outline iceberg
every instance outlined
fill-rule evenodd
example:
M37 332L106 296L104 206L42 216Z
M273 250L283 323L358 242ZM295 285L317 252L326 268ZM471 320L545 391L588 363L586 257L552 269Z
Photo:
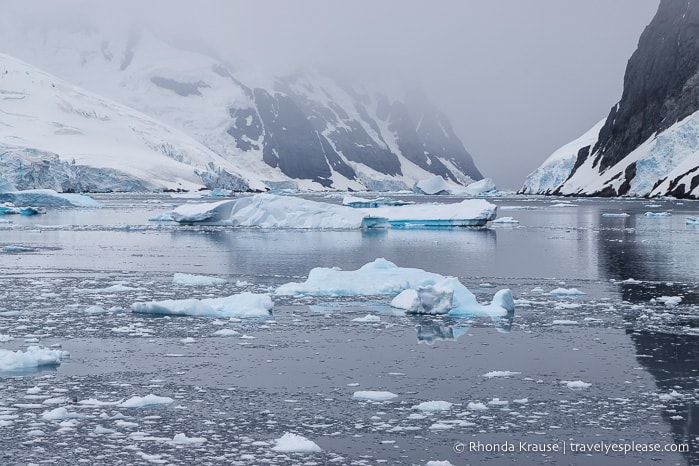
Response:
M259 194L240 198L210 203L193 203L180 206L166 216L177 222L187 224L196 223L229 225L243 227L295 229L341 229L384 228L388 226L395 228L412 228L482 226L496 217L496 206L480 199L465 200L460 203L448 204L424 204L420 205L384 206L372 208L355 208L344 205L338 205L287 196L268 194Z
M300 229L354 229L380 227L385 226L385 220L351 207L337 205L286 196L267 194L260 194L251 196L211 203L186 204L174 209L170 218L179 223L195 223L226 224L245 227Z
M219 286L224 285L228 282L222 278L200 275L194 275L182 273L175 273L172 282L173 285L186 286Z
M463 186L449 182L439 175L433 177L421 180L415 183L413 190L416 194L437 195L477 196L496 191L496 186L491 178L486 178L473 182L465 186Z
M81 194L65 193L59 193L51 189L41 189L17 190L13 184L4 177L0 177L0 202L8 203L0 214L13 213L18 213L24 215L34 215L43 212L36 207L100 207L99 203L89 196ZM15 211L16 206L23 207Z
M8 215L17 214L27 216L37 215L38 214L45 213L44 209L33 207L17 207L10 205L6 204L4 205L0 205L0 215Z
M132 304L131 308L133 312L138 313L166 315L174 315L204 317L251 317L268 316L273 306L272 298L266 294L256 294L248 292L244 292L226 297L203 299L165 300L161 301L139 302Z
M315 268L311 270L306 281L302 283L293 282L277 287L276 295L350 296L365 295L379 295L399 293L391 302L392 306L412 313L447 314L454 316L471 315L505 316L514 312L514 302L510 289L504 289L497 292L490 305L481 305L470 291L454 277L447 277L415 268L402 268L383 258L379 258L353 271L345 271L335 268Z
M46 366L56 366L61 364L61 360L69 356L69 352L58 350L52 350L44 347L34 346L29 346L24 352L20 350L14 351L0 349L0 372L31 370Z
M391 228L433 228L456 227L480 227L495 219L497 214L497 207L482 199L468 199L457 203L448 204L436 203L409 205L393 207L380 207L364 211L379 217L386 218Z
M302 283L291 282L278 287L276 291L277 295L346 296L365 295L378 295L398 293L405 289L414 288L425 285L433 285L442 280L443 276L415 268L402 268L383 258L379 258L374 261L364 265L356 271L343 271L339 269L319 267L311 270L306 281Z

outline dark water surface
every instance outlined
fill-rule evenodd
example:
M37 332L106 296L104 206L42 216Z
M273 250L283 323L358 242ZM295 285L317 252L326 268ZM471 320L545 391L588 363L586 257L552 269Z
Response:
M699 203L687 201L496 198L500 217L511 216L520 222L481 229L354 231L285 231L179 226L147 220L185 201L162 196L102 196L103 209L54 210L37 217L0 217L0 349L18 349L30 344L59 345L72 356L52 371L0 375L0 463L5 464L317 464L423 464L439 460L459 464L680 464L699 464L699 296L699 228L686 225L685 217L699 214ZM278 284L303 280L314 266L355 269L379 257L406 266L457 277L485 303L501 288L511 288L517 303L512 319L405 316L389 308L390 297L276 298L272 316L258 319L230 319L152 317L130 313L129 306L136 301L228 296L243 291L272 293ZM656 443L669 450L687 444L690 452L571 453L576 444L629 446L640 449ZM324 452L312 454L276 452L271 447L287 431L315 441ZM79 404L91 398L110 403L151 393L174 398L174 403L143 408ZM175 272L220 276L229 284L217 287L172 286ZM351 397L358 390L390 391L399 396L388 402L358 401ZM426 401L448 401L453 406L441 412L422 412L412 407ZM76 417L57 420L44 419L44 413L63 406ZM555 288L579 289L583 296L549 294ZM177 433L207 441L195 443L172 442ZM381 317L375 324L352 321L369 314ZM113 311L89 315L84 310L95 305ZM450 198L407 197L419 201L458 201ZM239 332L231 337L213 336L221 328ZM121 291L104 291L113 284L128 287ZM645 212L668 212L671 216L646 216Z

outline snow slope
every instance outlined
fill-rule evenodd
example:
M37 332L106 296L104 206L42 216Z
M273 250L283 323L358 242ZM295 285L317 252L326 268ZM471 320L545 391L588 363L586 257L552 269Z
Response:
M261 77L227 64L210 52L187 50L162 40L146 30L101 31L92 26L68 30L56 25L48 27L26 24L20 27L0 21L0 41L4 49L67 80L136 109L185 133L228 162L214 164L243 177L252 189L285 188L308 190L333 189L407 190L417 181L437 174L456 183L465 184L482 177L443 114L419 99L411 99L409 104L348 86L313 71L283 78ZM59 152L46 147L45 152Z
M204 187L226 187L230 189L248 189L248 183L232 164L185 134L135 110L72 85L48 73L7 55L0 54L0 155L0 166L5 176L19 189L42 187L63 191L94 190L182 189L195 190ZM253 182L252 187L264 187Z
M520 193L527 194L551 194L565 182L570 175L575 163L579 151L588 146L592 148L597 140L599 132L606 120L602 119L590 129L577 139L566 144L555 151L534 171L528 175L523 186L520 190Z

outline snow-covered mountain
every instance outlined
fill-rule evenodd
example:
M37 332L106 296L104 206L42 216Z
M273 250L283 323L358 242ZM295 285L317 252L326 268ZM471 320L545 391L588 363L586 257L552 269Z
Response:
M416 181L438 175L455 183L466 184L483 178L446 118L418 92L411 92L402 100L367 91L316 72L306 72L280 78L260 77L238 70L215 58L215 54L178 48L145 30L133 29L128 34L108 36L88 26L69 30L57 27L28 27L5 28L0 33L4 50L70 82L125 105L181 131L207 148L207 157L217 157L211 166L192 163L197 170L224 171L234 178L244 180L241 185L253 189L272 188L382 190L410 189ZM60 152L63 148L51 146L48 138L41 147L30 147L47 152ZM87 166L95 162L102 157L95 153L93 158L82 160ZM2 131L12 138L10 130Z
M606 196L669 196L699 198L699 34L699 3L676 0L662 0L657 13L641 35L637 49L629 60L625 74L622 98L612 109L605 120L580 138L558 150L528 177L520 192L548 194Z
M93 191L171 189L191 190L203 187L244 190L253 188L232 164L184 133L130 108L77 87L10 56L0 53L0 175L19 189L50 188L59 191Z

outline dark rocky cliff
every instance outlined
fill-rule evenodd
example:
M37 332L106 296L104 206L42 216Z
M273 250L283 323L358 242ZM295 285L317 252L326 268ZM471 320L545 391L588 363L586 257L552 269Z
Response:
M692 0L662 0L656 15L641 35L637 49L629 60L625 74L622 98L611 110L604 126L600 132L598 141L592 152L601 171L617 163L652 135L661 132L699 109L699 2Z

